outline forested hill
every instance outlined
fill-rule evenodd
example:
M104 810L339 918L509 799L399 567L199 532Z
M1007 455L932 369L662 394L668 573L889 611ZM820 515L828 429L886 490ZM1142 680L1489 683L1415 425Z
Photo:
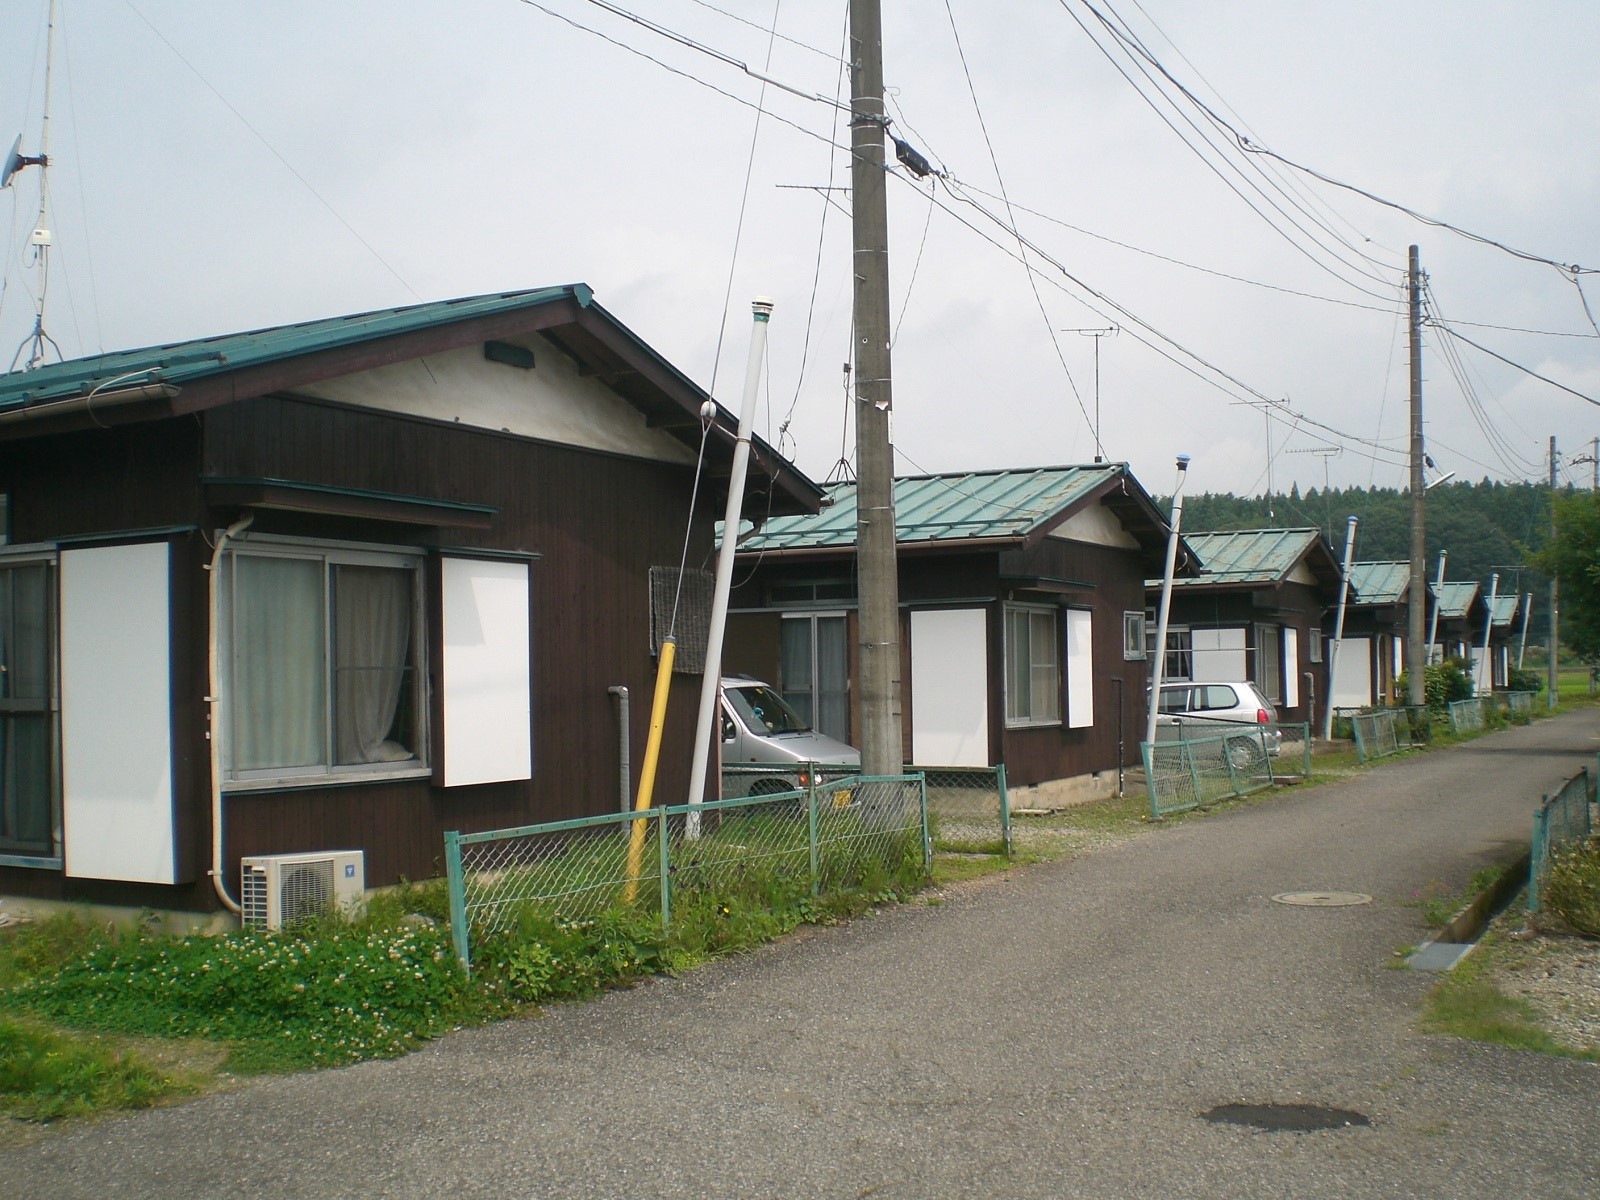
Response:
M1439 551L1447 551L1446 579L1479 581L1487 590L1491 574L1499 571L1501 594L1532 591L1536 596L1530 640L1537 640L1546 626L1544 580L1529 569L1518 570L1526 551L1543 546L1549 531L1549 488L1526 483L1484 482L1475 484L1446 482L1426 492L1425 524L1428 580L1436 579ZM1329 536L1336 556L1342 555L1347 516L1359 517L1355 548L1356 561L1405 560L1410 554L1410 493L1387 488L1312 489L1302 494L1296 486L1287 494L1251 497L1207 493L1186 496L1182 524L1185 533L1271 527L1317 527ZM1170 497L1159 501L1163 512L1170 511Z

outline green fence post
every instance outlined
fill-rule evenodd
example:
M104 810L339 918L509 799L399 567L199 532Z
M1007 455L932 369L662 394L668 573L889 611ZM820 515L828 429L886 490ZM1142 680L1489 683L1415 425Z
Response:
M810 891L813 898L820 894L820 864L816 776L817 771L813 770L811 774L811 783L808 796L807 833L810 879Z
M1198 764L1191 744L1186 740L1179 739L1180 752L1188 761L1196 807L1201 805L1204 801ZM1226 758L1226 747L1224 743L1224 758Z
M451 932L455 953L469 977L471 973L469 942L464 899L464 880L458 831L446 831L444 836Z
M658 814L658 860L660 879L660 902L662 929L664 934L670 930L671 910L670 850L669 825L667 811L663 808Z
M1153 767L1153 749L1150 743L1141 741L1140 746L1148 797L1150 802L1150 814L1152 820L1160 820L1162 815L1158 800L1157 789Z
M661 871L661 932L665 933L672 928L672 840L669 836L666 807L656 814L656 863Z
M1308 779L1311 775L1311 759L1312 755L1311 734L1311 723L1302 723L1303 762L1302 777Z
M1004 849L1008 861L1012 856L1013 850L1011 825L1009 811L1009 801L1004 763L995 765L999 812Z
M921 828L925 874L931 873L932 853L931 831L929 825L926 777L926 772L918 772L916 776L919 788Z
M1228 776L1230 793L1236 797L1241 795L1241 791L1232 759L1229 743L1229 738L1222 737L1221 754L1224 766Z

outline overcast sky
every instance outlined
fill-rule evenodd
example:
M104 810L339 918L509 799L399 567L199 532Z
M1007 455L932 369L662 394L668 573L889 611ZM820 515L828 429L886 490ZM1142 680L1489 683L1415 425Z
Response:
M804 99L585 0L281 0L243 7L204 0L60 0L50 134L51 277L44 324L69 356L470 294L586 281L606 308L730 407L738 406L754 294L776 299L760 429L821 480L853 442L842 381L851 321L848 191L848 132L835 107L846 0L620 0L621 6L816 99ZM1121 327L1100 343L1100 441L1155 493L1171 490L1174 454L1191 454L1190 489L1250 493L1334 483L1403 484L1407 386L1403 288L1407 245L1419 244L1436 314L1461 334L1576 391L1600 400L1600 342L1570 275L1427 225L1235 147L1197 155L1156 110L1197 143L1206 117L1186 102L1146 101L1078 22L1111 39L1079 0L887 0L884 57L895 130L949 177L919 183L900 170L889 183L897 468L901 474L1087 461L1095 454L1094 338L1071 330ZM1590 0L1209 0L1090 0L1126 28L1171 75L1260 147L1459 227L1555 262L1600 268L1600 9ZM1424 338L1425 411L1431 457L1460 478L1542 479L1551 434L1567 457L1590 453L1600 425L1595 407L1430 327ZM0 141L39 149L46 0L10 0L0 8ZM39 171L27 168L1 196L0 370L31 329L39 277L26 242L37 215ZM1581 277L1600 317L1600 276ZM1033 248L1022 266L1011 221ZM1285 405L1268 423L1260 397Z

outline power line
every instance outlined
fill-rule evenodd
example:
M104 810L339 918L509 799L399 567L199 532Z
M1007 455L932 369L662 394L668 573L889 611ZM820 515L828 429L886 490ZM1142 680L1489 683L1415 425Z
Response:
M1032 294L1061 367L1087 426L1095 439L1097 455L1104 453L1099 441L1099 432L1090 417L1082 397L1067 365L1053 323L1050 319L1038 290L1034 272L1027 261L1024 241L1018 231L1016 236ZM945 0L945 6L957 52L980 128L1003 200L1007 208L1009 226L1015 233L1016 227L999 164L976 93L970 70L949 0Z
M1554 380L1476 342L1440 321L1436 326L1458 340L1532 377L1570 394L1593 405L1600 406L1600 401Z

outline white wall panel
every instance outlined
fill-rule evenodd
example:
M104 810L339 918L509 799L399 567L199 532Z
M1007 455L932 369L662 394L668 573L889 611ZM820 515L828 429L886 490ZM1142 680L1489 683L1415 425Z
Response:
M1282 629L1284 666L1283 684L1284 708L1297 708L1300 704L1300 694L1301 682L1298 641L1299 633L1297 628L1285 625Z
M1356 707L1370 705L1372 701L1372 639L1346 637L1339 646L1331 697L1334 707Z
M529 567L527 563L448 558L442 559L443 639L443 780L445 787L532 778Z
M1245 628L1194 628L1191 632L1193 655L1193 681L1198 682L1217 682L1240 681L1248 679Z
M176 883L175 820L172 769L169 561L168 544L158 543L65 550L60 554L60 618L63 842L65 874L72 877L155 883Z
M1094 674L1092 647L1092 614L1089 610L1065 609L1065 667L1066 673L1067 727L1072 728L1092 727L1094 721L1094 706L1093 702Z
M988 728L987 612L983 609L917 610L911 611L912 761L919 765L990 766Z

